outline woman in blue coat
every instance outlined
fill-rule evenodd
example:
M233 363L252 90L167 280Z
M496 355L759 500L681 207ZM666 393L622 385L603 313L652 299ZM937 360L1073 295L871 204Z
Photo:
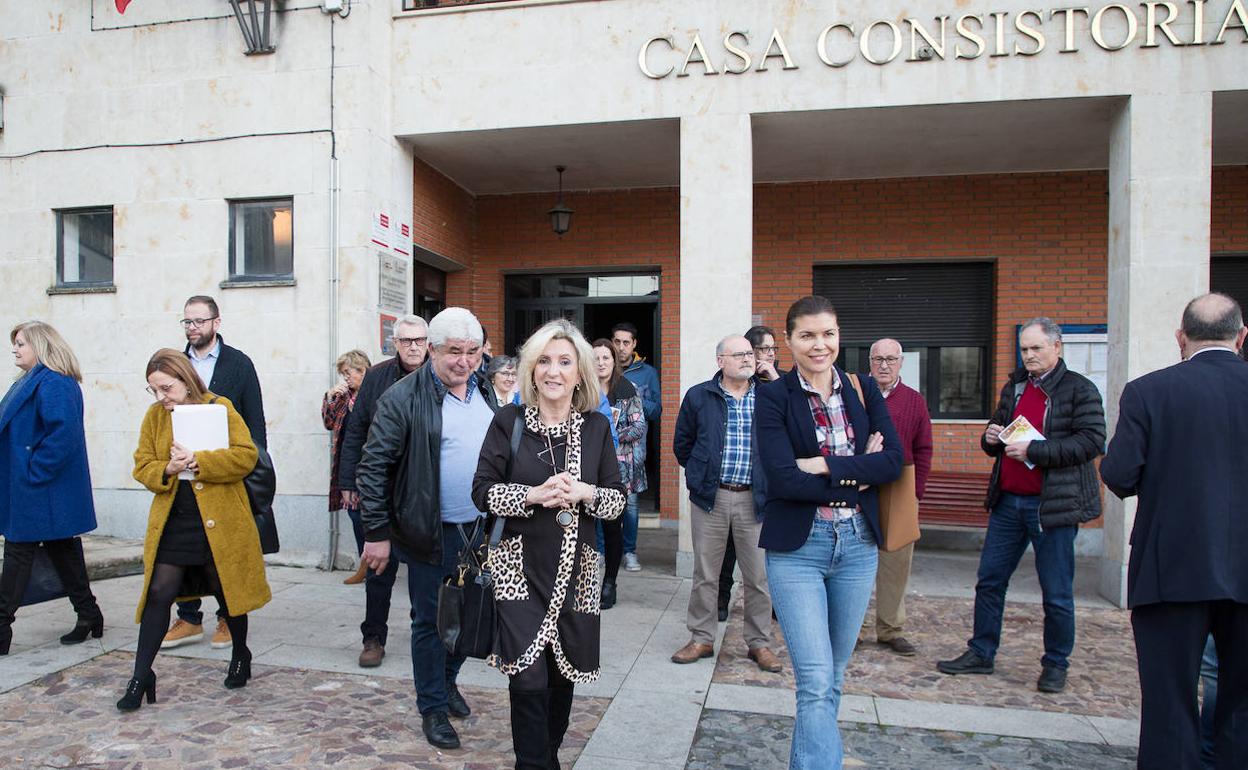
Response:
M90 586L78 535L95 529L96 524L85 439L80 369L75 355L57 331L43 322L31 321L17 325L10 334L15 362L22 373L0 401L0 532L5 538L3 567L0 571L0 655L8 654L12 637L11 625L30 578L33 561L41 543L56 570L79 618L73 630L61 637L61 644L79 644L89 636L102 637L103 617Z

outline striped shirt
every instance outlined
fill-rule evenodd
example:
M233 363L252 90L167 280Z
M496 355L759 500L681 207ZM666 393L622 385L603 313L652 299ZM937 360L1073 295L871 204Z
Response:
M833 379L831 395L825 401L820 393L811 386L799 372L800 384L808 395L813 418L816 426L816 438L823 456L853 456L855 452L854 446L855 434L841 395L843 384L837 372L834 368L832 374ZM820 506L817 510L817 519L836 520L853 517L855 508Z
M727 410L727 424L720 476L721 482L727 484L748 485L752 484L752 454L751 450L752 426L755 404L754 381L750 382L747 392L740 398L736 398L724 388L721 379L720 388L725 399Z

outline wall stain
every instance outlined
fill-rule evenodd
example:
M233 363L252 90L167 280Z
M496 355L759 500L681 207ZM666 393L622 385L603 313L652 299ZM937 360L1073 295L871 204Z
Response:
M182 220L190 220L190 215L189 208L187 204L183 203L179 209L179 215Z

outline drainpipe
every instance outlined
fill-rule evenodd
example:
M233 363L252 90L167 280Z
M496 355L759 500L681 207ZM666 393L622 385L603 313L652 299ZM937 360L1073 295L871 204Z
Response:
M339 296L340 284L339 239L340 197L339 166L336 150L336 137L334 121L334 85L335 63L334 27L336 14L330 13L330 42L331 51L330 72L330 121L331 153L329 161L328 214L329 275L328 288L328 357L329 387L333 385L336 379L335 365L339 347ZM336 556L338 549L340 512L329 511L328 548L323 568L332 572L335 567Z

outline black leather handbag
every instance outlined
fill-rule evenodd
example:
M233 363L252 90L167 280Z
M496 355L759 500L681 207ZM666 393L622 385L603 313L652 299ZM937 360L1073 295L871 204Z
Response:
M62 598L67 596L64 586L42 542L35 548L29 579L18 606L24 607ZM73 538L79 561L84 563L81 538Z
M272 459L264 448L257 446L257 460L255 468L244 480L244 484L257 528L263 554L277 553L281 548L272 505L275 495L276 478Z
M496 613L492 578L488 565L488 551L496 546L501 538L504 522L501 517L492 517L489 541L473 548L480 530L491 517L476 521L470 537L461 524L459 528L466 546L459 556L459 563L439 588L437 616L438 635L449 655L484 659L493 653L496 633ZM512 461L518 449L523 430L522 413L517 416L511 438L505 478L510 478Z

